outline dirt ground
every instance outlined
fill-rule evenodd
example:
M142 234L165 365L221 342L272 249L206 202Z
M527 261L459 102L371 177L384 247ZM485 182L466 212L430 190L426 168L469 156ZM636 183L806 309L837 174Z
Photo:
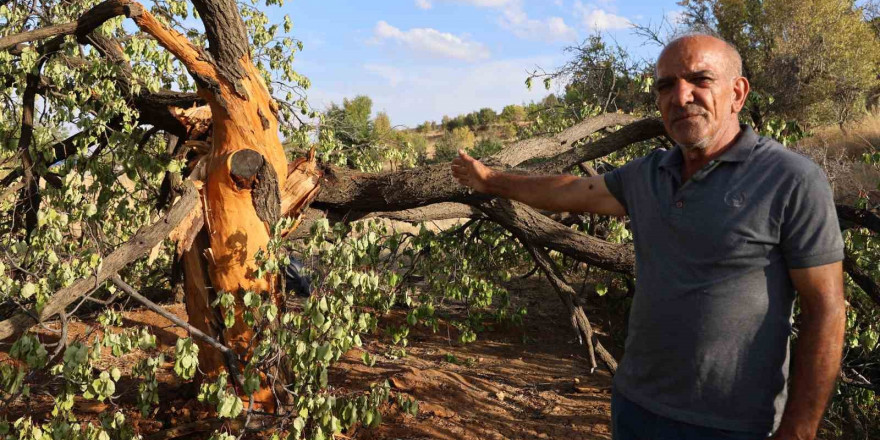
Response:
M343 434L342 439L609 439L610 375L603 368L590 375L585 346L579 346L564 314L560 301L545 281L534 277L528 280L519 280L509 286L514 303L529 306L522 326L507 326L480 333L477 342L465 345L456 343L454 330L447 332L445 322L437 333L425 328L411 329L406 357L396 359L376 355L376 364L369 368L360 361L361 350L352 350L333 368L330 383L342 392L364 389L371 383L389 380L393 390L417 399L421 408L416 417L403 413L392 403L383 408L383 424L373 429L360 428ZM163 318L147 310L125 312L124 326L149 325L157 336L160 347L168 355L158 378L162 403L153 417L141 418L134 406L137 382L130 378L131 368L141 355L134 353L118 358L103 356L102 367L117 366L124 376L117 386L118 399L102 403L77 399L74 410L81 420L93 420L103 412L121 410L145 438L171 428L188 426L211 417L207 409L194 399L196 392L194 384L181 382L172 372L174 343L185 333ZM50 418L52 402L47 394L35 393L31 398L3 410L10 421L28 413L37 421ZM73 322L69 330L74 337L92 342L97 331L91 325ZM389 347L381 336L364 338L371 353L387 353ZM186 318L183 305L164 306L177 315ZM403 312L395 312L383 320L403 320ZM204 431L179 438L203 438Z
M476 342L464 346L452 343L443 329L436 334L423 330L410 333L411 347L406 358L378 362L371 369L349 355L340 365L346 372L342 385L374 381L389 377L393 389L413 396L420 404L419 414L415 417L397 412L388 413L379 428L352 433L355 439L610 439L609 425L611 376L602 368L591 375L585 347L578 344L555 293L544 280L519 281L510 288L512 297L527 303L529 308L521 328L498 329L480 334ZM454 356L458 363L448 362L449 356Z

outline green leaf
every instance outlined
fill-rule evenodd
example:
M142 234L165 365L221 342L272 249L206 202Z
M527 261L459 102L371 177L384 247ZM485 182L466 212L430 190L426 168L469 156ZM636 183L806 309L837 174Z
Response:
M29 298L33 297L37 290L37 286L34 283L28 282L21 288L20 295L24 298Z

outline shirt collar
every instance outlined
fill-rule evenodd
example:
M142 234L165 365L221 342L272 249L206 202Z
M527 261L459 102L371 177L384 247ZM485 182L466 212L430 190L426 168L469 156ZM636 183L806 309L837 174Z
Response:
M728 162L744 162L749 158L757 143L758 143L759 137L749 125L744 124L740 124L741 131L734 143L720 156L714 160ZM683 162L683 155L680 147L676 147L666 153L659 163L659 168L672 169L676 169Z

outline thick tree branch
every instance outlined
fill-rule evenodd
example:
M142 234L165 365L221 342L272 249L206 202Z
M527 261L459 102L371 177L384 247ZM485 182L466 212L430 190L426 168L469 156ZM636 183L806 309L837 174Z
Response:
M199 48L193 45L186 37L175 30L168 28L156 19L152 14L137 3L133 2L129 16L135 21L139 28L156 39L158 43L179 60L202 87L212 89L216 83L217 73L214 65L204 56L204 52ZM237 5L233 7L237 15Z
M23 96L22 120L18 145L18 153L21 159L24 184L20 200L16 205L16 210L24 213L24 223L27 239L30 240L31 235L37 226L37 216L41 200L38 177L35 167L35 162L30 153L30 147L33 136L34 111L37 85L39 79L36 75L28 74L26 87ZM42 64L42 61L36 69L38 72Z
M0 38L0 50L6 50L22 43L40 40L51 37L70 35L84 36L96 29L108 20L121 15L129 15L131 5L140 5L129 0L108 0L94 7L82 15L77 21L68 23L51 26Z
M522 167L532 173L541 174L557 174L562 173L575 166L584 162L602 157L635 143L648 140L664 134L665 130L661 120L653 118L645 118L632 123L602 138L557 155L545 162Z
M492 160L496 161L502 165L509 167L514 167L530 159L552 157L570 150L573 144L585 138L602 129L618 125L626 125L639 119L633 115L614 113L606 113L581 122L556 135L526 139L515 143L505 148L500 152L492 156Z
M55 293L38 315L40 322L44 322L59 313L63 312L66 307L99 285L131 262L144 255L168 236L171 231L199 205L200 201L198 192L191 183L186 183L184 193L164 217L156 223L140 231L104 259L97 273L91 277L79 281ZM15 316L0 323L0 341L17 335L38 322L28 314L24 313Z
M577 260L611 271L629 275L634 274L635 254L632 246L607 242L569 228L554 221L522 203L501 199L496 199L476 206L491 219L536 247L545 247L562 253Z
M403 210L436 203L452 201L461 202L487 200L488 196L477 194L470 194L466 188L455 183L447 163L394 172L372 173L363 173L339 167L328 167L325 171L325 180L322 184L322 189L315 201L315 207L340 211L354 211L367 212Z
M412 223L468 218L475 218L484 217L483 213L474 207L461 203L445 202L407 210L363 213L351 212L346 219L350 221L373 218L382 218L390 220Z
M242 97L246 97L246 93L239 80L249 77L241 61L247 56L247 62L250 62L249 42L246 29L235 0L193 0L194 5L205 26L206 35L209 43L208 51L211 55L221 77L233 85L236 92Z
M16 208L24 212L26 235L28 241L37 226L37 216L41 200L36 163L30 153L30 149L33 138L35 102L40 81L40 71L51 53L56 52L63 42L63 37L55 37L38 49L40 56L31 73L26 74L26 86L22 96L23 107L20 134L18 145L18 153L21 159L24 182L21 199Z
M328 167L325 173L326 181L321 192L315 200L316 207L333 210L366 212L403 210L443 202L456 202L472 204L488 200L488 196L470 193L465 187L455 184L448 164L444 163L402 171L378 173L364 173L337 167ZM637 142L653 138L664 133L662 122L655 119L641 119L601 139L558 155L544 163L516 168L500 168L504 171L559 174L585 161L599 158ZM531 154L540 154L539 149L532 149ZM486 162L491 165L497 159L491 159Z

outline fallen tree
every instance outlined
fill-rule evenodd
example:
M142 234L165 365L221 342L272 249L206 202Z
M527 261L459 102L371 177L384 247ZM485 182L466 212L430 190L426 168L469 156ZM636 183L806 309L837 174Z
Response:
M60 318L63 329L82 303L108 280L138 302L158 311L158 307L117 275L129 265L139 262L169 238L175 243L177 263L183 279L189 323L173 321L196 337L199 364L207 384L231 371L238 394L250 401L248 415L256 409L277 415L282 426L295 425L297 411L288 411L299 394L287 388L294 382L287 374L297 374L300 381L326 382L326 370L305 374L281 360L293 349L269 343L265 361L251 362L261 348L258 333L294 339L278 320L284 310L277 265L272 259L273 240L304 237L312 225L326 217L341 223L376 217L411 222L465 217L497 224L515 238L550 282L569 314L569 319L595 370L600 359L613 373L617 362L594 333L582 299L571 287L550 252L555 251L572 260L631 277L636 259L631 245L616 243L580 232L564 222L522 204L473 193L454 183L447 163L373 174L321 163L313 151L307 157L288 162L279 138L279 107L251 58L247 32L233 0L198 0L193 2L205 27L208 49L192 42L134 1L112 0L98 4L71 22L0 37L0 51L19 57L36 54L39 60L23 72L4 72L6 82L24 80L15 169L1 181L19 194L10 217L24 217L24 222L11 221L10 231L34 241L44 203L42 182L64 188L63 176L48 168L71 160L99 161L116 148L114 135L143 125L136 148L143 148L162 133L169 158L186 162L186 173L165 172L161 193L154 197L166 215L136 234L104 246L101 265L92 274L46 295L44 304L33 300L0 323L0 340L13 341L30 328ZM516 142L484 161L505 171L521 173L562 173L629 147L665 135L660 120L619 114L605 114L584 120L562 132ZM39 100L66 99L60 79L40 70L57 58L79 70L94 61L75 55L77 45L89 45L102 60L121 66L108 74L117 93L137 114L118 116L95 130L85 130L37 148L34 114ZM101 25L116 16L126 16L184 66L199 92L177 92L149 87L130 66L123 50L125 39L99 33ZM876 213L839 205L838 214L844 227L863 227L878 233ZM856 283L880 305L876 282L850 257L844 265ZM347 345L325 343L296 354L315 363L330 362ZM302 311L312 321L323 320L330 306L309 302ZM261 312L268 322L261 323L244 304L265 293ZM12 267L19 281L37 278L27 267ZM99 91L90 91L88 99L103 100ZM274 271L265 268L267 262L274 263ZM228 293L231 304L221 304ZM68 341L58 344L59 354Z

